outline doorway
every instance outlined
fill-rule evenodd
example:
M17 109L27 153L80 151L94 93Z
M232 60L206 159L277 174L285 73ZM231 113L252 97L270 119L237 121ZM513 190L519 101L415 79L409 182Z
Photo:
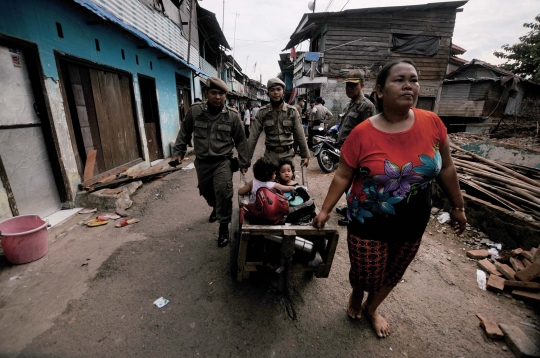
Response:
M49 119L44 103L44 99L38 69L39 63L36 51L22 45L0 42L0 110L0 176L8 197L9 205L13 216L31 214L36 214L42 217L47 216L61 209L61 201L58 182L62 183L59 166L55 152Z
M94 176L135 161L141 158L141 148L138 138L131 77L128 73L119 72L63 58L59 60L61 71L61 82L64 88L69 107L70 129L72 136L73 147L78 149L75 154L78 164L79 174L83 177L87 156L90 151L97 150L96 159L93 171Z
M189 78L184 77L176 74L176 84L178 104L179 116L179 120L181 124L184 121L191 104L191 97L190 82Z
M432 111L434 107L435 102L435 98L433 97L419 97L416 106L416 108Z
M144 121L145 132L147 141L147 145L149 153L149 159L151 162L163 158L161 134L159 116L159 111L157 99L155 79L138 74L140 91Z

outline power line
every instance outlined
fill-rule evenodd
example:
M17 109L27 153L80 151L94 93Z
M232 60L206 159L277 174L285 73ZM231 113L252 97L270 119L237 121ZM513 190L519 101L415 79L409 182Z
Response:
M340 11L344 11L343 10L349 2L351 0L347 0L347 1Z
M240 39L236 38L237 41L241 41L256 42L258 43L263 42L272 42L286 40L290 38L288 36L287 38L283 38L271 40L254 40ZM225 38L231 39L231 37L227 37Z
M325 11L329 11L328 10L334 1L335 0L330 0L327 6L326 7Z

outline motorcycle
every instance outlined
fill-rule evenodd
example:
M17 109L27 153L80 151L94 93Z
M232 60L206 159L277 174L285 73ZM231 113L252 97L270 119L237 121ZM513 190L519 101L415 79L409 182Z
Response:
M339 162L341 152L337 144L337 133L338 133L340 124L337 124L327 131L326 135L315 135L313 138L313 147L312 149L320 167L325 173L330 173L336 169Z

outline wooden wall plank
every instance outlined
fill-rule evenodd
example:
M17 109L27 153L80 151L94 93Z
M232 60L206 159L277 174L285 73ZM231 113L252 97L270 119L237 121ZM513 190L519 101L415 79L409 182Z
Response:
M448 100L444 101L440 100L439 102L438 113L439 116L468 117L478 118L478 117L482 116L482 112L484 105L484 101L476 101L454 100Z
M90 69L90 73L100 136L106 170L108 170L134 160L138 158L138 146L131 102L131 90L128 77L123 75L98 70Z
M97 150L92 150L87 153L87 155L83 179L83 181L85 181L93 177L94 177L95 173L96 163L96 158Z
M94 100L93 96L91 80L88 67L80 66L80 77L83 90L88 126L92 139L93 149L97 150L96 162L98 173L101 173L107 170L105 165L101 143Z

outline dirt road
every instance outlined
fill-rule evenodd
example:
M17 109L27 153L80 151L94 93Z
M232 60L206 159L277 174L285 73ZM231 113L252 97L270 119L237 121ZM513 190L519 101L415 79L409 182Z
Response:
M238 284L232 280L229 271L229 248L218 248L216 244L218 225L206 222L210 211L196 189L196 172L192 170L176 172L162 179L146 184L135 193L131 215L140 219L140 223L117 230L112 224L91 229L77 224L84 218L82 214L50 232L49 254L44 258L28 265L13 266L0 256L0 357L163 357L273 357L514 357L504 343L488 340L479 327L475 313L479 312L493 320L519 326L523 331L533 330L529 325L539 326L539 315L531 307L510 297L480 290L476 283L476 263L465 256L465 245L448 230L444 234L435 219L431 221L418 254L400 283L380 308L391 324L391 335L386 339L378 339L365 319L354 321L347 317L345 307L350 291L348 280L349 263L344 228L340 228L340 240L329 278L306 281L301 277L294 276L292 299L298 318L295 322L287 314L283 298L273 290L272 278L263 277ZM310 191L320 206L333 176L323 174L313 158L309 167ZM160 310L151 304L161 296L170 300L170 304ZM338 216L334 216L329 224L336 225ZM236 173L235 187L240 181Z

